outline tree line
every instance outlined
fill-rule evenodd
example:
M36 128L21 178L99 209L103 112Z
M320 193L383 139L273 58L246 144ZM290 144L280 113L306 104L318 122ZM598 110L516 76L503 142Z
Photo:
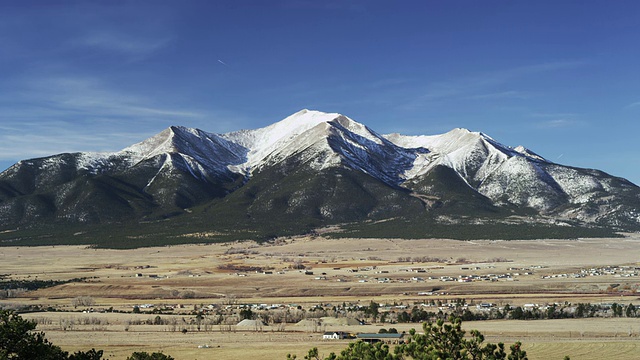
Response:
M604 317L607 314L612 317L640 317L640 312L637 306L630 304L626 305L614 303L609 305L582 303L575 305L566 304L562 305L555 304L542 308L533 307L529 308L518 306L514 307L506 305L500 309L498 308L487 311L480 311L474 312L463 306L458 302L451 312L436 311L427 311L415 305L410 311L403 311L396 314L396 321L399 323L408 323L431 322L441 319L445 319L451 315L461 318L464 321L473 321L507 319L516 320L532 320L578 318ZM381 320L386 320L387 317L381 317Z

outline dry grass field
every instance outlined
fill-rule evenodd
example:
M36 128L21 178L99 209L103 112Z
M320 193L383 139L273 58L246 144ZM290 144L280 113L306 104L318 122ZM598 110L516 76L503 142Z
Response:
M303 355L312 347L318 347L321 354L327 355L331 352L338 352L346 346L348 340L334 341L322 340L322 334L303 327L292 325L283 333L267 326L258 331L254 329L236 329L232 331L221 331L218 327L208 332L190 332L186 334L169 331L166 326L144 325L132 325L124 332L125 324L130 319L153 317L149 315L119 314L104 314L32 313L23 317L43 322L46 318L51 323L39 326L51 341L69 351L96 348L105 350L105 359L123 359L134 351L162 351L179 359L208 359L212 358L227 359L284 359L287 353ZM516 341L522 341L530 359L561 359L568 354L573 359L593 360L600 359L636 359L640 346L640 322L636 319L577 319L522 321L505 320L470 322L462 324L467 330L476 329L486 335L486 341L512 343ZM83 317L100 318L107 320L109 325L79 325L68 331L60 331L60 321L78 320ZM365 325L348 327L336 327L332 330L346 330L356 332L377 332L381 325ZM412 328L416 328L418 324L394 324L399 331L407 331Z
M77 311L71 301L79 296L92 297L95 313L69 312L30 313L23 316L36 320L52 342L68 350L104 349L106 359L123 359L134 351L162 351L178 359L284 359L287 353L302 355L316 345L322 355L345 348L348 341L323 341L321 330L376 332L379 328L392 326L400 330L419 328L419 324L387 324L328 326L318 329L289 324L284 329L266 326L259 329L226 328L214 326L204 331L193 331L183 334L167 325L137 325L156 315L131 313L132 306L144 304L183 306L185 311L201 305L235 303L296 304L306 307L316 304L357 303L365 305L371 302L411 304L464 297L467 302L521 305L570 302L640 304L640 277L633 275L633 269L640 266L640 234L618 239L539 240L535 241L478 241L418 240L293 238L262 245L252 242L115 250L65 246L25 248L0 247L0 273L11 279L65 280L82 277L87 280L27 292L0 301L0 306L31 305L52 306L69 311ZM561 359L567 354L573 359L637 359L640 352L640 320L635 317L523 321L503 320L464 322L464 328L481 330L491 342L523 342L530 359ZM575 276L595 268L597 275ZM111 308L125 313L102 313L98 311ZM161 315L166 319L173 317L181 320L185 315ZM477 280L482 277L496 277L495 281ZM73 324L63 331L64 324Z

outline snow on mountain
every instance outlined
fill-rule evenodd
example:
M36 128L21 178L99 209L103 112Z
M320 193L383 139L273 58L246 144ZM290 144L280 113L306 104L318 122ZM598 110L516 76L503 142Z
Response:
M552 210L567 200L579 202L578 198L585 198L585 193L592 191L588 184L590 177L575 170L566 172L564 167L556 165L522 146L514 148L501 144L485 134L464 129L455 129L442 135L426 136L405 136L397 134L386 135L388 139L401 146L422 147L429 149L429 153L418 157L414 163L414 167L404 174L408 181L419 178L438 165L443 165L455 170L468 185L483 195L493 200L496 204L524 206L536 209L544 212ZM571 179L580 177L583 186L575 185Z
M194 181L198 184L234 183L238 173L248 182L255 173L272 166L288 166L287 160L317 172L334 167L341 167L365 173L394 188L417 189L413 186L429 176L433 169L443 166L453 170L471 190L491 200L492 204L533 208L544 214L562 213L564 217L599 221L608 213L631 213L626 207L610 201L616 193L623 193L629 185L600 172L558 165L521 146L515 147L506 146L482 133L459 128L440 135L420 136L406 136L398 134L380 135L366 126L341 114L302 110L274 124L258 129L218 134L177 126L170 127L150 138L114 153L87 153L63 154L34 161L22 161L0 175L0 180L23 173L39 170L29 186L21 185L25 193L53 180L62 185L78 173L101 174L129 174L144 191L153 188L156 194L164 194L167 190L166 179L173 179L171 189L187 188L185 181ZM195 199L186 205L197 202L197 193L202 185L190 184L192 189L179 196ZM222 194L230 190L225 189L214 194ZM431 196L426 193L419 196Z
M597 178L573 168L564 167L556 165L551 165L546 168L546 171L553 177L564 193L568 194L572 203L581 204L587 203L592 200L597 194L606 191L606 184L604 184Z
M405 180L401 176L411 168L416 158L422 151L415 149L407 149L398 146L360 124L345 117L340 117L330 123L332 127L332 132L328 139L332 149L341 156L347 166L364 172L377 178L390 185L398 185Z
M298 156L303 163L308 163L312 169L317 170L342 165L367 173L391 185L398 185L402 180L399 176L410 167L416 156L415 152L399 147L367 127L343 115L332 113L328 114L316 111L303 110L277 123L261 129L223 134L223 138L242 144L249 149L246 163L238 165L235 169L248 173L265 166L273 165L292 156Z
M177 153L184 156L186 161L197 161L210 171L219 172L224 172L229 164L237 164L246 161L246 149L242 146L224 139L218 135L197 129L192 129L184 127L173 126L151 138L122 150L119 154L128 155L134 164L163 154Z
M324 113L316 111L311 111L304 109L278 122L263 128L252 130L243 130L219 135L225 139L248 149L245 162L237 165L234 169L248 173L253 169L262 163L263 160L275 151L289 144L293 139L320 124L325 123L334 119L341 115L334 113Z
M415 148L423 148L428 149L429 153L418 156L412 168L404 174L406 180L411 180L427 173L435 166L442 165L452 168L471 186L480 184L506 160L517 153L511 149L498 143L490 137L480 133L458 128L442 135L424 136L405 136L398 134L386 135L387 139L400 146Z
M567 196L558 185L553 177L545 171L537 162L529 161L526 157L518 156L512 156L499 165L495 169L478 188L479 192L500 204L513 204L519 206L524 206L547 212L558 206L566 200Z
M338 166L344 166L364 172L388 184L395 186L416 181L439 165L451 168L473 189L499 203L508 203L548 211L567 199L572 203L586 203L599 191L605 190L602 182L583 172L554 164L521 146L515 148L503 145L485 134L458 128L441 135L419 136L406 136L398 134L380 135L364 125L338 113L326 113L305 109L269 126L252 130L242 130L224 134L215 134L196 129L173 126L150 138L113 154L79 153L78 166L95 173L112 166L116 158L130 166L154 159L161 162L158 174L177 167L202 180L228 172L241 174L248 178L255 170L276 164L294 155L315 170Z
M150 161L158 164L157 174L146 184L148 188L159 175L170 176L175 169L189 173L195 178L204 181L209 178L229 174L229 165L243 163L246 158L246 149L241 146L228 141L215 134L205 132L201 130L177 126L172 126L152 137L115 153L80 153L79 160L79 168L84 169L94 174L106 171L111 173L125 171Z
M342 165L365 172L391 185L398 185L403 182L423 175L436 165L443 165L453 168L470 184L479 184L501 164L512 156L521 156L537 160L523 148L513 149L502 145L484 134L472 132L465 129L455 129L445 134L430 136L379 135L364 125L338 113L325 113L305 109L269 126L253 130L244 130L223 134L215 134L196 129L173 126L148 139L112 154L80 153L78 162L80 167L94 173L110 166L118 159L131 167L152 159L159 159L169 163L160 165L162 172L179 165L195 177L204 179L211 175L232 172L249 177L254 170L269 166L297 154L315 170Z
M513 150L521 154L526 157L533 159L536 159L540 161L548 162L548 160L526 148L525 147L520 145L520 146L515 147Z
M346 162L351 167L371 174L390 184L397 184L399 171L395 171L399 166L406 167L405 158L411 155L367 127L341 114L313 111L305 109L290 116L281 121L266 127L254 130L245 130L219 135L225 139L248 148L247 162L230 167L234 171L249 174L259 168L275 164L293 155L301 156L302 162L308 162L313 169L319 170Z

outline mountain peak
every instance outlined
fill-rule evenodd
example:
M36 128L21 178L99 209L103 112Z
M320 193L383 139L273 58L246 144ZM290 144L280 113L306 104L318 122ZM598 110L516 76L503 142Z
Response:
M265 127L253 130L247 130L234 132L220 135L225 139L234 142L243 146L249 150L246 167L251 170L270 154L297 136L302 134L320 124L329 122L337 118L342 115L335 113L326 113L313 110L304 109L291 115L280 121Z
M521 145L520 145L512 149L516 152L528 157L536 159L542 161L548 162L548 160L532 151Z
M170 153L175 151L173 140L176 133L181 131L179 126L170 126L161 132L143 141L130 146L122 150L121 153L127 153L136 154L141 159L148 158L163 153Z

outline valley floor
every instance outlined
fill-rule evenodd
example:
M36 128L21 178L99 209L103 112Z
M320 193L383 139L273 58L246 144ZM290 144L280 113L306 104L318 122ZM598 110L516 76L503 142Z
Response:
M373 302L394 305L380 310L397 313L401 309L423 304L430 311L438 311L433 302L449 303L463 299L473 309L482 302L500 309L505 305L545 307L550 304L566 305L578 303L640 305L640 235L634 234L622 239L596 239L505 241L397 240L300 238L284 239L265 245L248 242L208 245L191 245L129 250L113 250L66 246L22 248L0 247L0 273L6 281L60 280L84 279L32 291L10 293L11 297L0 300L1 307L35 306L63 311L23 314L25 318L35 319L51 341L67 350L105 349L105 359L123 359L134 351L162 351L180 360L203 358L245 359L250 354L257 359L285 359L287 352L303 356L309 348L317 346L321 354L344 349L349 341L322 341L322 331L376 332L381 328L394 327L400 331L420 328L420 324L395 324L345 325L325 323L321 326L271 323L259 328L242 328L235 325L212 325L197 331L189 314L195 308L212 308L210 315L246 304L294 310L299 307L308 313L318 304L329 310L341 303L366 306ZM462 323L465 329L479 329L490 342L523 342L530 359L561 359L567 354L573 359L636 359L640 346L640 326L637 318L611 318L609 312L598 318L519 321L513 320L470 321ZM149 325L158 314L131 314L134 305L143 311L172 308L169 314L160 314L163 324ZM189 322L189 332L180 333L181 321ZM100 313L109 308L123 313Z

